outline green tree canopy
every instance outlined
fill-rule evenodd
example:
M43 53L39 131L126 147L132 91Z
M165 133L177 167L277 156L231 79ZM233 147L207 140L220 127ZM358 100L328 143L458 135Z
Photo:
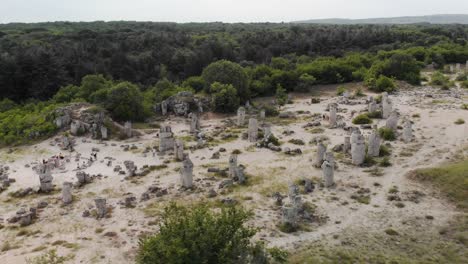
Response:
M248 79L247 75L244 70L239 64L225 60L222 60L209 64L203 71L202 76L205 81L205 87L207 88L207 92L211 92L210 88L214 82L218 82L224 84L231 84L237 91L238 95L243 101L249 99Z
M143 98L139 89L137 86L128 82L121 82L114 86L109 89L107 93L107 98L104 104L105 108L110 111L112 115L115 119L123 121L130 120L138 121L144 119Z
M212 97L212 104L213 108L216 112L227 113L234 112L238 107L240 102L237 93L236 89L231 85L224 84L216 82L211 85Z

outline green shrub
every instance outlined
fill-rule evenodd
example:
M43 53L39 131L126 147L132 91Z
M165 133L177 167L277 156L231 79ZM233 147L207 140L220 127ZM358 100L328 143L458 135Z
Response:
M211 212L207 205L197 205L190 207L185 207L172 204L165 208L160 225L158 233L147 238L143 238L140 243L136 260L139 264L176 263L246 263L248 258L252 256L254 247L250 241L256 231L253 229L245 226L246 221L250 218L251 214L237 207L223 207L220 212Z
M433 85L437 86L448 87L450 82L449 78L447 77L442 73L438 71L432 74L430 84Z
M388 167L392 165L390 161L389 157L385 157L379 162L379 166L384 167Z
M140 121L145 118L145 114L143 104L143 97L138 87L132 83L126 82L121 82L114 86L109 89L104 103L104 107L111 113L112 117L118 120L125 121L129 120L136 121Z
M378 131L380 136L385 140L392 141L396 139L396 136L393 130L389 128L385 127L380 127Z
M210 90L213 92L212 97L212 104L213 108L216 112L227 113L234 112L239 106L239 98L236 90L231 84L227 85L216 82L212 84L212 85Z
M355 90L354 96L358 97L362 97L366 95L364 93L362 89L363 88L357 88L359 89Z
M378 92L390 92L388 93L395 91L396 87L394 80L390 78L383 75L380 75L377 79L375 85L375 90Z
M376 111L374 112L370 113L372 112L367 113L367 116L370 118L376 118L374 119L382 118L382 112L380 111Z
M343 95L347 90L344 86L338 86L337 89L336 94L339 96Z
M369 118L368 114L364 113L365 114L361 114L355 117L352 121L353 124L371 124L372 122L373 121Z
M379 152L379 156L382 157L389 156L391 153L390 149L386 146L384 145L380 145Z
M392 229L387 229L386 228L385 233L392 236L396 236L400 234L396 231Z
M462 88L467 88L468 90L468 80L466 80L460 83L460 84Z
M289 143L297 145L305 145L305 142L303 140L299 139L292 139L288 141Z
M461 109L466 110L468 110L468 104L462 104L461 107Z
M462 119L460 118L458 119L454 122L454 123L458 125L464 124L466 122Z

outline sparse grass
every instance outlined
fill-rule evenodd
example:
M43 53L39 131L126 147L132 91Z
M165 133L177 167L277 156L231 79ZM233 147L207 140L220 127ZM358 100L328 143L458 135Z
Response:
M458 119L454 122L454 123L458 125L464 124L466 122L462 119L460 118Z
M443 100L435 99L430 102L433 104L444 104L449 103L445 100Z
M380 127L378 131L380 136L385 140L392 141L396 139L396 136L393 130L389 128L385 127Z
M299 139L292 139L288 141L289 143L297 145L305 145L305 142L303 140Z
M104 228L96 228L95 231L96 234L99 234L103 232L104 230Z
M385 157L390 155L391 153L390 148L385 145L380 145L379 152L379 156L381 157Z
M379 166L384 167L388 167L392 165L392 163L390 161L389 157L385 157L379 162Z
M382 112L380 111L374 111L376 112L371 112L367 113L367 116L370 118L376 118L374 119L382 118Z
M461 109L466 110L468 110L468 104L465 104L465 103L461 105Z
M399 233L393 229L389 228L390 229L386 229L385 232L386 234L391 236L395 236L399 235Z
M396 186L394 186L390 188L388 192L388 193L393 194L395 194L399 192L398 187Z
M62 264L69 260L73 258L73 256L65 256L67 257L59 256L57 255L56 250L51 250L39 256L33 258L26 261L29 264Z
M414 118L420 118L420 114L418 113L416 113L411 116Z
M33 249L32 248L32 252L37 252L42 251L48 248L47 247L46 245L42 245L37 247Z
M313 128L307 129L306 131L312 134L319 134L324 132L326 130L323 128L319 127L315 127Z
M372 119L367 115L369 114L363 113L365 114L361 114L355 117L352 121L353 124L370 124L372 123Z
M468 159L457 163L434 168L420 169L414 171L409 174L410 178L430 184L439 189L451 200L456 203L459 208L468 209L468 188Z

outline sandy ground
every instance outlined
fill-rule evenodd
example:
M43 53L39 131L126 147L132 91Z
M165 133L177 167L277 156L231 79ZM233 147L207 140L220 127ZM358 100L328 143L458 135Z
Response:
M307 223L308 229L291 234L281 233L276 226L280 223L280 208L274 205L273 192L279 191L285 196L288 184L299 179L310 178L321 179L322 172L312 166L316 148L310 141L314 136L325 135L330 139L329 148L343 142L346 130L326 128L327 122L323 120L324 133L313 134L301 127L311 120L312 113L323 113L327 104L338 99L329 93L322 95L320 104L309 104L310 99L300 95L282 110L289 111L310 111L299 115L295 122L272 119L272 131L283 143L282 147L301 148L304 154L293 156L253 147L251 143L240 138L211 147L189 152L194 166L195 191L181 190L178 169L182 164L174 161L171 155L153 157L151 153L143 154L144 147L157 145L156 132L124 141L112 141L101 142L87 138L85 143L78 137L75 150L85 158L89 157L93 147L99 148L98 161L83 171L92 174L103 174L101 178L81 188L73 190L74 202L68 206L62 206L60 191L47 195L34 195L21 198L11 198L7 193L23 188L39 186L38 176L27 166L61 152L53 138L31 146L0 150L0 162L11 167L10 177L16 180L8 190L0 194L0 216L5 227L0 230L0 246L8 242L11 249L0 252L0 263L25 263L26 259L41 254L50 249L57 249L58 254L73 256L69 263L131 263L135 255L140 234L156 230L157 217L150 213L159 210L170 201L190 202L203 200L213 201L232 196L254 212L254 219L249 223L261 229L255 239L262 239L270 245L291 249L307 242L329 238L350 227L360 227L369 230L381 230L388 227L401 228L405 220L420 219L427 215L434 215L434 220L422 223L428 231L444 225L458 213L454 207L439 197L437 193L405 178L408 171L445 162L457 154L467 155L463 147L468 144L468 111L460 109L461 102L468 102L467 91L459 98L427 88L418 90L402 91L390 97L402 116L407 116L413 121L414 141L406 144L399 140L390 142L392 151L390 160L393 165L382 169L383 176L373 176L363 168L349 165L349 156L335 157L339 167L335 172L336 187L329 189L317 187L312 193L303 195L303 199L317 206L316 213L323 220ZM227 166L229 154L235 149L243 151L238 157L238 162L246 166L249 184L237 187L223 195L217 187L222 178L212 178L206 168L210 166ZM166 160L171 160L166 169L155 171L146 176L127 180L105 164L104 157L113 157L113 165L123 165L123 161L132 159L139 168L145 165L161 165ZM34 206L42 199L50 204L39 211L37 220L30 226L19 229L6 222L19 208ZM149 186L154 184L168 189L168 195L138 203L136 208L124 208L118 204L126 193L132 193L138 198ZM105 197L109 205L113 206L111 217L100 220L82 217L82 212L94 206L94 197ZM424 194L419 203L404 201L405 207L399 208L391 201L387 200L388 192L395 185L403 198L405 192L418 191ZM73 161L65 164L64 170L53 170L54 183L59 191L64 181L76 182L75 171L77 164L74 160L75 153L71 153ZM178 137L188 137L188 120L173 117L166 121ZM217 126L223 126L223 119L205 115L202 119L202 130L209 135ZM370 204L359 203L349 197L360 188L370 188ZM340 105L339 109L347 109L347 113L341 113L349 124L352 110L360 111L366 109L366 104ZM211 155L221 147L226 149L218 160L210 159ZM138 150L122 151L122 144L136 144ZM289 139L302 139L307 145L299 146L288 143ZM207 191L213 187L219 194L216 198L207 198ZM453 124L457 118L464 118L467 123L460 125ZM285 129L294 130L294 134L287 136L281 134ZM21 229L29 230L27 235L17 235ZM379 127L385 124L385 120L376 120ZM426 93L435 94L434 98L424 97ZM196 141L190 141L186 145L195 145ZM363 130L366 136L371 130Z

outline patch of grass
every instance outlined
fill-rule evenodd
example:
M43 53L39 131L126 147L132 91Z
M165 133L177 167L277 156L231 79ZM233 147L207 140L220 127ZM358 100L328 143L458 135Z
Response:
M385 157L390 155L391 153L391 152L389 147L385 145L380 145L379 150L379 156L381 157Z
M393 229L389 228L390 229L386 229L385 232L386 234L391 236L395 236L399 235L399 233Z
M461 109L466 110L468 110L468 104L462 104L461 107Z
M398 187L396 186L394 186L390 188L388 192L388 193L393 194L395 194L399 192Z
M315 127L313 128L307 129L307 133L308 132L312 134L319 134L324 132L326 130L323 128L319 127Z
M96 234L99 234L103 232L104 230L104 228L96 228L95 231Z
M347 90L344 86L338 86L337 88L336 95L340 96L344 94Z
M385 157L379 162L379 166L384 167L388 167L392 165L392 163L390 161L389 157Z
M352 121L353 124L370 124L372 123L372 119L367 115L369 114L363 113L365 114L361 114L355 117Z
M57 255L56 250L51 250L39 256L35 257L31 259L27 259L26 262L29 264L62 264L69 260L70 260L74 257L72 256L65 256L67 257Z
M232 152L232 154L236 154L237 155L242 153L242 151L238 149L234 149Z
M460 118L458 119L454 122L454 123L458 125L464 124L466 122L462 119Z
M420 114L418 113L416 113L411 116L414 118L420 118Z
M468 209L468 159L460 162L439 167L416 170L410 173L409 177L416 180L430 184L439 189L451 200L456 203L459 208Z
M380 136L385 140L392 141L396 139L396 136L393 130L389 128L385 127L380 127L378 131Z
M305 142L303 140L299 139L292 139L288 141L289 143L297 145L305 145Z
M37 247L33 249L32 248L32 252L37 252L42 251L48 248L47 247L46 245L42 245Z
M371 112L367 113L367 116L370 118L376 118L374 119L382 118L382 112L380 111L374 111L376 112Z

